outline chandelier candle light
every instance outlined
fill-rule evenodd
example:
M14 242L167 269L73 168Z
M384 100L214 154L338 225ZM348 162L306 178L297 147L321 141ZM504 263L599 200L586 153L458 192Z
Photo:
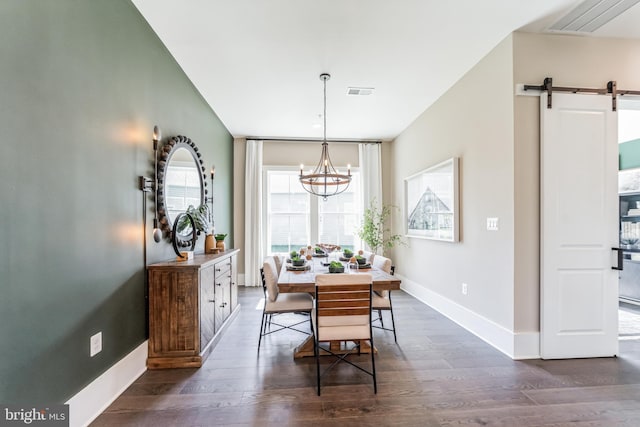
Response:
M328 144L326 136L326 83L330 78L329 74L324 73L319 76L324 85L324 112L323 116L324 124L324 129L321 158L316 167L306 175L303 171L304 166L300 164L300 173L299 180L305 190L310 193L321 197L325 200L330 196L339 194L345 191L348 187L351 181L351 166L347 165L347 174L340 174L334 167L331 161L328 150Z

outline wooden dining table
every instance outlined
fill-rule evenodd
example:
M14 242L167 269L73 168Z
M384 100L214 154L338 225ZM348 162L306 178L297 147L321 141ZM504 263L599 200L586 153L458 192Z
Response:
M322 265L329 262L328 257L315 257L308 262L309 268L303 271L289 270L286 263L283 265L278 279L278 289L281 293L304 292L311 294L315 294L315 275L329 273L328 266ZM374 291L395 290L399 290L401 283L400 279L375 267L358 269L350 268L346 262L342 262L345 266L345 273L351 274L366 273L371 274L373 279L372 288ZM294 349L294 358L314 356L314 344L313 339L310 335L298 346ZM330 342L330 351L339 354L355 351L346 347L346 343L336 342ZM361 343L360 353L369 353L371 349L370 343ZM335 257L331 257L330 260L335 260Z

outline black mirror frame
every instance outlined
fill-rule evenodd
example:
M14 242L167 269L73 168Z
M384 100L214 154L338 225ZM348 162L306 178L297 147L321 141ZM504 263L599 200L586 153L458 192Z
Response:
M177 236L173 236L173 226L172 222L168 216L165 201L165 178L170 159L175 152L180 148L185 148L190 152L196 165L200 171L200 181L201 185L200 204L204 204L208 193L205 169L199 150L193 141L187 137L182 135L178 135L170 138L164 145L159 154L158 169L156 172L158 178L157 193L157 211L159 219L159 223L164 235L176 245L183 247L195 246L195 238L184 240ZM176 219L172 221L175 223Z
M189 250L192 251L194 250L197 238L195 223L193 218L190 214L186 213L180 213L175 218L173 227L172 232L173 237L172 239L172 243L174 250L178 257L182 256L179 246L185 247L185 243L190 246ZM179 224L182 217L185 217L189 222L192 229L192 237L188 240L182 239L182 235L177 232L177 228Z

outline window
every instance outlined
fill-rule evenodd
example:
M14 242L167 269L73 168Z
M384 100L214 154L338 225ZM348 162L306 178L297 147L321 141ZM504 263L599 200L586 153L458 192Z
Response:
M339 195L330 197L325 201L306 192L298 181L298 171L278 168L268 168L266 172L265 187L266 204L265 215L267 253L285 253L317 243L329 243L352 249L360 245L360 241L355 233L361 216L359 174L352 171L352 181L348 189Z
M185 212L190 205L197 207L201 204L201 179L198 171L193 164L183 165L177 161L173 161L165 176L166 183L165 187L166 191L166 208L170 218L175 218L180 212Z

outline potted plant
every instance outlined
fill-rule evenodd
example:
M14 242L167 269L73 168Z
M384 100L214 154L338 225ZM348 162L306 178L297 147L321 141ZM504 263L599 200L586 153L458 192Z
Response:
M222 233L218 234L215 234L214 236L216 243L216 248L220 250L220 251L224 251L225 250L225 246L224 239L226 238L227 234L223 234Z
M305 262L305 259L298 256L294 257L292 257L291 260L293 266L304 266Z
M329 266L329 273L344 273L344 266L341 262L337 261L332 261Z
M209 220L209 208L207 204L202 204L196 208L192 205L189 205L185 212L193 218L198 234L203 233L206 235L211 234L212 230L212 226ZM178 229L186 227L188 223L188 219L185 217L182 218L178 225Z
M367 259L362 256L363 255L358 255L356 256L355 257L356 261L359 265L363 265L366 264Z
M380 208L376 207L375 199L371 201L369 208L365 209L363 221L361 226L357 231L357 235L361 238L375 255L381 249L383 253L387 249L391 249L397 244L404 244L401 235L395 234L391 234L390 228L385 227L385 223L392 213L392 209L397 207L390 205L384 205Z
M343 257L349 259L353 256L353 251L349 249L344 249L343 253Z
M208 204L200 204L197 208L192 205L189 205L185 212L193 218L198 235L204 232L205 236L205 253L212 253L215 246L213 240L213 226L210 220L210 210ZM177 227L184 229L188 223L188 218L183 216Z

